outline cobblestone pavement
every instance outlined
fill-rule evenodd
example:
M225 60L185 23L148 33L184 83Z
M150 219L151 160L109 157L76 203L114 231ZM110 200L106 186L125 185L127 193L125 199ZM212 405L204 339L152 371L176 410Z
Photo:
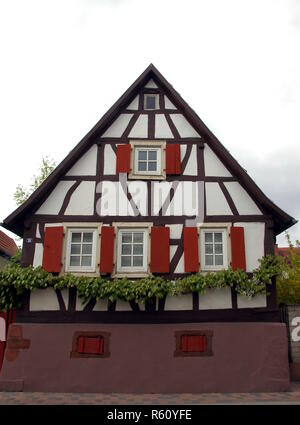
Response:
M46 393L36 392L32 393L26 392L0 392L0 405L113 405L172 405L176 404L187 405L210 404L300 404L300 382L291 384L290 392L276 393L225 393L195 394L125 394L113 393L107 394L83 393Z

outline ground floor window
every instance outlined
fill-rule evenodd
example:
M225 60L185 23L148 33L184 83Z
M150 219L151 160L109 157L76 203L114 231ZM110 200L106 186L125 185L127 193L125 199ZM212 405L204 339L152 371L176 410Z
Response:
M147 272L147 256L148 234L145 229L119 229L118 234L118 245L117 250L118 254L117 259L117 272Z

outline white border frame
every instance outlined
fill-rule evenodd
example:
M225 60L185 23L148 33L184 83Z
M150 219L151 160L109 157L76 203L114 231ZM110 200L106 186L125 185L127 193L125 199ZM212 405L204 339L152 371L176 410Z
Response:
M147 229L143 228L130 228L132 227L126 228L118 228L117 241L117 273L130 273L128 274L136 273L143 273L147 272L148 264L147 265L148 254L147 250L148 240L148 234ZM143 242L143 267L127 267L121 266L121 256L122 242L121 238L123 233L129 233L127 232L136 233L144 233Z
M160 109L159 106L159 94L157 93L144 93L144 110L148 111L152 111ZM155 97L155 108L148 108L146 107L147 101L147 96Z
M155 175L158 176L162 175L161 164L162 154L162 150L160 146L156 147L148 146L136 146L133 153L134 155L134 174L139 175L144 175L151 176ZM157 153L157 160L156 158L157 170L155 171L139 171L138 168L138 161L139 163L138 157L138 153L141 151L148 151L146 152L152 151L156 151ZM143 161L148 165L148 162L152 162L147 159L147 161ZM148 159L148 155L147 153L147 157Z
M204 227L200 227L199 243L200 261L200 271L206 271L204 272L213 271L227 270L229 265L228 249L229 235L228 228L220 227L209 226L211 227L202 226ZM219 266L214 265L210 266L205 265L205 258L204 233L206 232L218 232L223 234L223 265Z
M130 140L131 151L130 166L130 172L128 175L128 179L157 180L166 180L166 153L165 155L166 147L166 141L162 140ZM139 148L150 148L148 149L155 148L161 150L160 161L160 174L152 172L136 172L136 159L135 161L136 156L135 151Z
M68 228L67 231L66 253L65 270L68 272L96 272L96 263L97 241L97 228ZM77 233L80 232L93 233L92 246L92 261L91 266L70 266L71 246L71 237L72 233Z

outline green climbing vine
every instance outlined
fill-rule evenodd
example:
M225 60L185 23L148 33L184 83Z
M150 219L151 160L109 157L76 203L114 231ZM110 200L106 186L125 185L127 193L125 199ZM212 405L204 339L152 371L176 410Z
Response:
M173 281L164 279L163 277L150 275L149 277L135 280L131 280L127 278L117 279L108 279L101 276L97 277L80 276L71 274L64 274L59 277L46 272L40 267L35 268L31 266L24 268L13 262L0 271L0 310L7 309L20 306L21 297L24 292L51 287L58 290L69 288L76 288L79 296L84 304L89 298L108 299L113 302L118 299L126 301L140 302L144 303L148 300L153 300L154 296L159 299L165 296L178 296L183 294L194 293L204 294L207 289L231 287L239 294L251 297L262 293L266 293L268 286L272 284L272 278L282 275L283 265L282 257L266 256L261 259L259 267L250 275L241 270L234 271L230 268L216 273L195 273Z

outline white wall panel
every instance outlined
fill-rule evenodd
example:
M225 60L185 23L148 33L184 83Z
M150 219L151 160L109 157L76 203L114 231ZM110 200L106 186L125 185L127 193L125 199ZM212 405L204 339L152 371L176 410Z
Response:
M60 181L45 201L41 206L36 212L36 214L47 214L51 215L52 214L57 215L59 212L61 208L66 195L69 189L74 185L76 181L72 181Z
M105 132L102 136L103 137L121 137L128 125L133 115L134 114L121 114L112 124Z
M98 150L97 145L93 145L73 166L68 172L66 175L69 176L76 176L85 175L94 176L96 175L97 155Z
M197 153L196 148L198 147L194 144L192 147L191 153L189 159L187 163L183 174L189 176L194 176L198 175L197 158Z
M43 244L41 243L37 243L36 242L35 247L33 262L33 267L37 267L42 266L43 252Z
M175 110L177 109L175 105L169 100L167 96L164 96L165 108L166 109L170 109Z
M261 215L262 213L256 204L253 200L241 185L237 182L223 182L228 191L240 215L250 215L252 214L257 215Z
M148 115L144 114L141 114L135 124L131 130L129 134L129 137L142 138L147 138L148 136Z
M74 192L71 197L68 205L65 212L65 215L93 215L94 213L95 186L95 182L89 181L83 181Z
M217 156L210 148L207 144L204 144L204 158L205 172L205 176L210 177L232 177L232 176L228 170L223 164Z
M180 137L201 137L199 134L191 125L182 114L170 114L170 116L173 122L179 133Z
M37 289L31 292L30 295L30 301L29 310L32 311L56 311L60 310L60 309L56 293L54 289L52 288L47 288L45 289Z
M155 138L173 138L173 135L171 131L168 123L164 114L155 114Z
M116 155L111 146L112 145L106 144L104 148L104 172L103 170L104 175L115 175L116 173Z
M127 107L127 109L132 110L138 110L139 102L139 95L137 95L134 99Z
M222 191L218 183L216 182L205 183L206 205L206 215L232 215L232 212Z

